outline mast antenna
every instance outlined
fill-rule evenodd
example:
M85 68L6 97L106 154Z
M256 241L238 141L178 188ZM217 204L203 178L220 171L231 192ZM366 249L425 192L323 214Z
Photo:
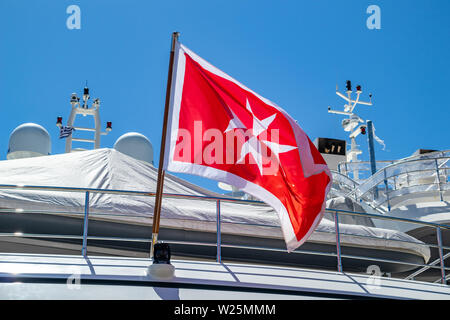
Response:
M367 127L364 120L355 113L355 108L360 105L372 106L372 93L369 94L369 102L361 101L360 96L362 93L362 89L360 85L356 85L356 98L352 99L352 84L350 80L346 80L346 95L338 91L338 87L336 84L336 95L345 100L344 109L343 111L333 110L328 106L328 112L331 113L348 116L348 118L342 120L342 126L345 132L349 132L349 137L351 141L351 147L347 154L347 162L358 162L358 155L362 153L357 144L356 143L356 137L361 134L366 134ZM359 170L355 165L353 172L353 176L355 180L359 180Z
M100 115L99 108L100 110L100 99L96 98L89 107L88 102L90 98L89 89L87 86L87 79L86 81L86 85L83 90L83 105L80 104L80 97L78 97L76 93L72 93L70 101L71 107L71 112L65 129L70 131L70 133L66 138L66 143L65 152L68 153L72 152L72 142L74 141L94 144L94 149L100 148L100 136L108 134L112 129L112 122L107 121L105 132L101 132ZM75 120L77 115L92 116L95 124L93 128L83 127L78 127L74 126ZM94 132L94 138L92 139L79 138L73 137L73 131L83 131ZM62 117L58 116L56 125L62 129Z

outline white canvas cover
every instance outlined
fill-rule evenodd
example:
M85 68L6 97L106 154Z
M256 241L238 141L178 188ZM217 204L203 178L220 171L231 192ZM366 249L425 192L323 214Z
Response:
M0 161L0 185L14 185L68 187L156 192L157 169L150 164L130 157L115 150L106 148L94 150L23 159ZM277 215L268 205L242 204L223 202L221 206L222 232L243 235L283 239ZM85 193L30 190L15 190L0 189L0 208L4 208L51 212L84 213ZM342 244L371 248L406 251L422 255L427 262L430 256L429 248L416 239L398 231L355 225L340 224L341 238ZM148 196L135 196L108 194L91 194L89 210L91 217L142 224L151 224L153 211L154 197ZM216 201L164 198L161 216L161 226L167 227L216 232ZM166 173L164 193L211 196L221 196ZM323 219L308 241L312 242L335 243L334 222ZM390 240L402 240L416 243L408 243ZM376 239L365 237L373 235Z

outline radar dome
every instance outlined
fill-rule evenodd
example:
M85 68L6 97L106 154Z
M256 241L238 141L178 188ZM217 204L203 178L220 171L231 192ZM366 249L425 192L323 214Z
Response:
M143 135L139 133L135 132L130 132L123 135L118 138L114 145L114 149L118 151L134 158L140 160L153 164L153 147L149 139Z
M51 142L49 134L45 128L35 123L24 123L14 129L9 138L9 145L7 155L7 160L49 155L51 151Z

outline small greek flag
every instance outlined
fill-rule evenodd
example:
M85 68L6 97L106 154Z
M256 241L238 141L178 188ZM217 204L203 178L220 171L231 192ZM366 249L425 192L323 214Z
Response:
M60 129L60 134L59 138L61 139L70 136L75 129L73 127L69 126L62 126Z

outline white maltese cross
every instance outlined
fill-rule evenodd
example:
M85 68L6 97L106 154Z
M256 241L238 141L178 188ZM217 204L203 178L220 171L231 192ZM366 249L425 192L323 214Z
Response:
M247 99L246 102L246 107L253 117L253 127L250 133L250 137L242 146L239 160L235 163L242 163L244 160L247 154L251 154L253 157L257 165L261 175L263 174L263 156L262 143L264 143L276 156L279 160L279 154L287 152L297 148L289 145L282 145L273 141L263 140L263 137L258 138L261 134L265 132L274 120L276 116L276 113L262 120L259 119L255 116ZM234 129L248 129L231 109L230 110L233 116L227 128L224 132L225 133Z

